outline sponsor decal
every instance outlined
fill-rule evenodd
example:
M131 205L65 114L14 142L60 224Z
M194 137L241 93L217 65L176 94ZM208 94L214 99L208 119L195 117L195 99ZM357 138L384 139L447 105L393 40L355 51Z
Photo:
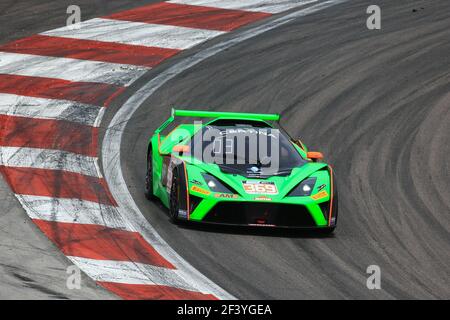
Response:
M237 129L231 128L228 129L220 131L220 134L225 136L229 135L238 134L252 134L257 135L255 134L271 137L275 139L279 138L278 137L277 135L272 133L272 130L259 129L247 128L239 128Z
M248 226L252 226L263 227L276 227L276 225L272 224L254 223L256 224L248 224Z
M327 191L322 191L310 197L314 200L317 200L327 197L328 195Z
M191 189L192 191L205 195L210 195L211 193L211 192L202 188L196 186L192 186Z
M217 198L236 199L239 197L239 196L235 194L219 193L218 193L214 195Z
M191 184L199 185L203 185L204 184L200 181L194 179L189 181Z
M249 169L249 170L254 173L258 173L260 170L260 168L255 166L254 166Z
M330 226L334 226L336 223L336 217L332 217L330 221Z
M254 199L254 200L259 201L272 201L272 198L265 196L260 196L255 198Z
M326 186L326 184L323 184L319 186L318 189L319 192L323 190Z
M243 181L243 187L246 193L251 194L270 194L274 195L279 193L276 186L274 182L262 181Z
M187 219L187 212L186 210L182 210L180 209L178 213L178 217L181 218Z

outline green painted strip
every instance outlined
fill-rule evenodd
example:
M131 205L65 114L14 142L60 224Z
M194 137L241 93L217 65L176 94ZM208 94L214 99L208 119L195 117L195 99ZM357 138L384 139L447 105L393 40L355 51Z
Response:
M317 226L326 226L327 224L327 222L324 217L320 208L317 204L313 203L314 204L310 204L306 205L307 208L311 214Z
M172 109L172 116L175 117L177 116L182 117L192 117L215 118L219 118L223 117L243 119L254 119L270 121L280 121L280 115L276 114L268 114L248 113L226 112L214 112L206 111L184 110L180 110Z

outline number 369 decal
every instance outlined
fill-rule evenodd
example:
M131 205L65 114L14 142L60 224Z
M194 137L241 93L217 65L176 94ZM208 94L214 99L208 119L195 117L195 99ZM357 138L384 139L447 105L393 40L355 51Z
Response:
M278 194L278 191L276 186L273 182L257 181L243 181L243 185L244 189L247 194Z

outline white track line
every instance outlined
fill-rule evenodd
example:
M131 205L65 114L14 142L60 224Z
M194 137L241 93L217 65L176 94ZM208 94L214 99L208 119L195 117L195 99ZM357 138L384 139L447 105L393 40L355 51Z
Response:
M23 207L26 208L28 215L33 219L66 223L73 223L99 225L112 228L131 231L128 225L123 219L115 207L105 205L93 202L76 199L68 199L26 195L16 195Z
M0 93L0 114L3 115L17 116L42 119L62 120L74 122L91 126L98 126L98 117L103 114L103 108L87 104L63 100L50 99L30 97L11 94Z
M102 146L102 160L105 177L111 192L119 205L119 211L150 244L165 258L185 274L189 276L189 283L197 284L205 292L209 292L221 299L232 299L232 296L203 275L180 256L167 244L145 218L131 196L123 175L120 158L122 138L127 124L141 105L158 89L171 79L190 68L224 50L244 41L281 26L294 20L347 1L348 0L329 0L268 22L239 34L232 38L204 50L177 63L163 72L143 86L133 95L124 104L117 112L109 124L105 134Z
M155 285L161 285L181 289L205 293L209 293L208 291L204 292L200 288L193 286L189 282L184 279L184 274L179 270L158 267L145 264L121 261L97 260L70 256L68 258L71 260L92 278L96 281L132 284Z
M0 52L0 67L1 73L6 74L52 78L74 81L93 82L112 84L123 86L129 85L143 75L150 68L113 63L74 59L70 58L50 57L34 55L13 53L4 52Z
M44 35L90 40L94 40L108 42L113 42L132 45L137 45L176 49L186 49L224 33L225 32L166 25L153 24L106 19L96 18L79 23L77 30L69 27L64 27L46 32L42 33Z
M225 9L231 9L249 11L258 12L262 12L274 14L289 10L297 7L316 2L319 0L169 0L170 3L193 5L213 7Z
M0 164L4 166L15 167L22 167L53 170L60 170L72 172L95 177L101 177L100 172L98 172L97 159L96 157L91 157L60 150L42 149L37 148L17 147L0 146Z

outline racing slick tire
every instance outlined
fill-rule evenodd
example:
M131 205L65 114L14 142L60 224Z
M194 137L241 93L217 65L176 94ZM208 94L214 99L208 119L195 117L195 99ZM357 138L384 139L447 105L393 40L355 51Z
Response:
M173 172L171 187L170 191L169 206L169 214L171 222L175 224L178 224L179 205L180 185L180 179L179 174L177 168L175 168Z
M147 156L147 169L145 179L145 197L149 200L155 200L156 198L153 192L153 172L152 153L152 149L150 145Z
M319 233L326 235L330 235L333 234L336 228L338 217L338 192L336 184L334 184L333 191L333 196L334 194L332 206L333 208L333 214L335 218L334 226L325 228L319 230Z

